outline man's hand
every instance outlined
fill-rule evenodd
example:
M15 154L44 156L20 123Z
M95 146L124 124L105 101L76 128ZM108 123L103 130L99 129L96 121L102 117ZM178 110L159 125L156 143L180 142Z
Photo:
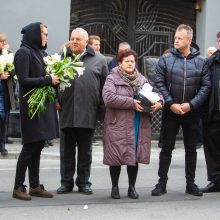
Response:
M180 104L172 104L170 107L170 108L173 113L183 115L185 113L182 109Z
M0 79L3 80L7 79L10 75L9 72L3 72L5 73L0 74Z
M186 113L190 111L191 109L189 103L182 103L180 106L183 112Z

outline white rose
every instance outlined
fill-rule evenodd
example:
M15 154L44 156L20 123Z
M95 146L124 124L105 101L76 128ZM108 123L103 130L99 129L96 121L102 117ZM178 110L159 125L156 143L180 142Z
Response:
M9 49L5 48L3 49L2 50L2 55L4 55L8 54L8 50Z
M85 68L86 67L74 67L77 72L79 77L82 75L83 75Z
M14 57L13 53L11 53L4 55L5 57L5 62L8 64L12 65L14 61Z
M60 61L61 60L61 56L57 53L53 54L55 55L51 55L52 60L56 61Z
M1 69L5 68L6 64L6 61L4 55L0 55L0 63Z

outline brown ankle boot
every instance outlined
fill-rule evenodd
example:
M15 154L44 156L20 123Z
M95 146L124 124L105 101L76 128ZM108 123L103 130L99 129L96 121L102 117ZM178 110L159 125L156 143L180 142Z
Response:
M21 186L16 189L13 190L13 194L12 197L18 199L23 200L27 200L25 201L31 200L31 196L28 194L27 193L25 186L26 188L25 184L24 186Z
M48 198L53 198L53 194L45 190L43 184L41 184L37 187L35 188L31 188L30 186L29 193L31 196L41 197Z

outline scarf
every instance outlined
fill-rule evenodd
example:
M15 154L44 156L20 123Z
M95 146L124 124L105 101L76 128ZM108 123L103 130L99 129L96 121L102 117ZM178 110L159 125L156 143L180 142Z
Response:
M138 78L138 74L136 70L135 70L133 74L129 74L125 73L119 66L119 73L121 78L131 86L134 92L134 95L137 95L137 91L139 90L141 86L140 87L140 82Z

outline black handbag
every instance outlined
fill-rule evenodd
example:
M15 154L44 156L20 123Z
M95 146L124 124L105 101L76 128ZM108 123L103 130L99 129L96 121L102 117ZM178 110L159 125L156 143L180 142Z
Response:
M137 100L141 101L140 105L144 108L144 112L151 113L152 110L151 107L154 103L159 101L160 100L160 96L156 93L152 91L153 87L148 83L145 83L142 88L138 91L137 96Z
M138 91L137 100L141 101L140 105L144 108L144 112L150 113L152 110L151 108L152 104L150 100L141 93L139 92Z

